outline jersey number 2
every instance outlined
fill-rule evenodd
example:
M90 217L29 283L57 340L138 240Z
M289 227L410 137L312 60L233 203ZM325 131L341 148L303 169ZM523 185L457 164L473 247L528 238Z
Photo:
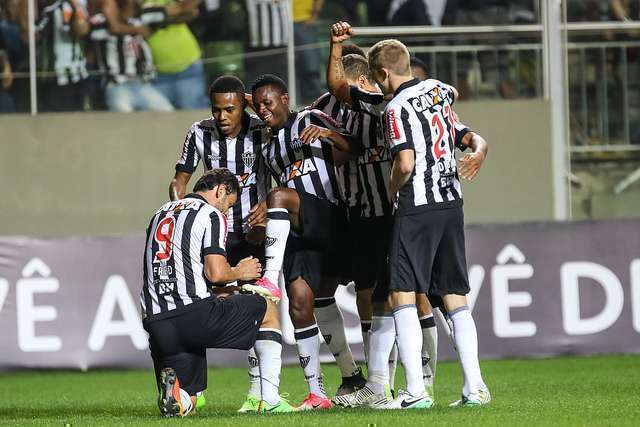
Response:
M159 244L159 249L155 254L155 262L167 261L172 255L172 241L175 224L175 220L173 216L168 216L161 220L157 226L154 235L155 241Z

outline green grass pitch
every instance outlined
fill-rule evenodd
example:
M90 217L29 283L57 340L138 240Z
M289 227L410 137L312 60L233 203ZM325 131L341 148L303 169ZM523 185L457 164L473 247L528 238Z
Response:
M484 377L491 389L493 400L489 406L477 408L448 408L447 404L459 396L461 378L460 369L456 363L439 364L436 386L436 406L430 410L396 411L351 410L337 409L324 412L268 415L239 415L234 412L242 402L247 388L247 375L244 369L212 369L209 373L209 388L206 393L207 405L197 416L186 419L164 419L159 417L155 403L155 389L150 371L99 371L85 372L18 371L0 374L0 425L94 426L99 425L184 425L242 426L374 426L495 425L506 426L553 425L640 425L640 355L606 357L487 361L482 363ZM305 393L306 387L301 371L298 367L283 368L281 390L290 394L292 403L297 403ZM338 371L334 365L323 365L328 391L333 392L338 384Z

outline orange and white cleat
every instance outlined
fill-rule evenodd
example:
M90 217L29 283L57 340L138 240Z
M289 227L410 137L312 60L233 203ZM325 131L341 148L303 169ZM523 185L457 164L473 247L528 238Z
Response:
M242 290L249 292L260 295L264 297L272 300L276 303L278 303L282 296L281 292L278 286L274 284L266 277L262 277L253 284L246 284L242 286Z
M323 409L324 410L331 409L333 405L329 399L325 397L321 397L313 393L309 393L300 405L296 407L296 411L303 411Z
M187 399L188 407L183 406L179 381L174 369L172 368L164 368L160 374L160 394L158 398L158 406L162 414L166 417L174 417L178 416L183 417L189 414L193 408L190 399Z

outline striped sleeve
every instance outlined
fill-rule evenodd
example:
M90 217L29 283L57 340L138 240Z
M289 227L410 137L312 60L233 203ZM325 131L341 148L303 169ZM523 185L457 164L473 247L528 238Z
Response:
M196 132L197 128L194 124L187 133L183 146L182 153L175 166L175 170L178 172L183 172L191 174L195 171L200 160L200 156L196 147Z
M385 110L384 117L384 123L385 137L390 147L392 156L395 157L398 152L407 149L415 149L411 135L411 131L408 112L399 105L395 104L393 105L389 104Z
M226 219L218 210L214 210L209 216L209 221L207 221L203 239L203 245L202 252L203 256L210 255L221 255L226 257L226 249L225 251L227 235L227 223Z
M356 86L350 86L350 94L353 111L362 111L377 115L382 111L380 107L384 100L382 93L375 93L362 90Z

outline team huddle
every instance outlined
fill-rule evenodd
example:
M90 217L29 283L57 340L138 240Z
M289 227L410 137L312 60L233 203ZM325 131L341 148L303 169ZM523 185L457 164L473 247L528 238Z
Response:
M351 25L341 21L331 26L331 45L327 74L328 92L300 112L291 112L287 87L281 78L268 74L257 78L247 95L243 81L231 75L218 78L209 89L213 116L190 126L169 190L172 201L163 205L149 221L144 258L144 282L141 297L143 325L148 334L158 387L160 412L166 416L185 416L203 405L207 381L206 348L228 348L248 350L249 392L238 412L286 412L347 407L369 407L377 409L429 409L434 403L437 345L436 317L441 319L460 358L464 380L461 396L452 406L477 406L492 400L480 372L476 327L467 304L468 285L460 178L474 179L487 155L485 139L460 122L453 108L458 93L453 87L424 75L401 41L381 40L366 53L353 44L344 44L352 35ZM295 407L279 394L282 336L276 303L281 299L281 280L289 300L289 312L301 366L310 393ZM355 362L346 338L343 318L334 296L338 285L354 282L367 364L366 378ZM320 363L320 332L335 358L343 380L332 398L326 393ZM406 390L395 390L395 369L398 357L405 369ZM206 172L187 195L187 184L201 161ZM455 148L471 151L456 162Z

